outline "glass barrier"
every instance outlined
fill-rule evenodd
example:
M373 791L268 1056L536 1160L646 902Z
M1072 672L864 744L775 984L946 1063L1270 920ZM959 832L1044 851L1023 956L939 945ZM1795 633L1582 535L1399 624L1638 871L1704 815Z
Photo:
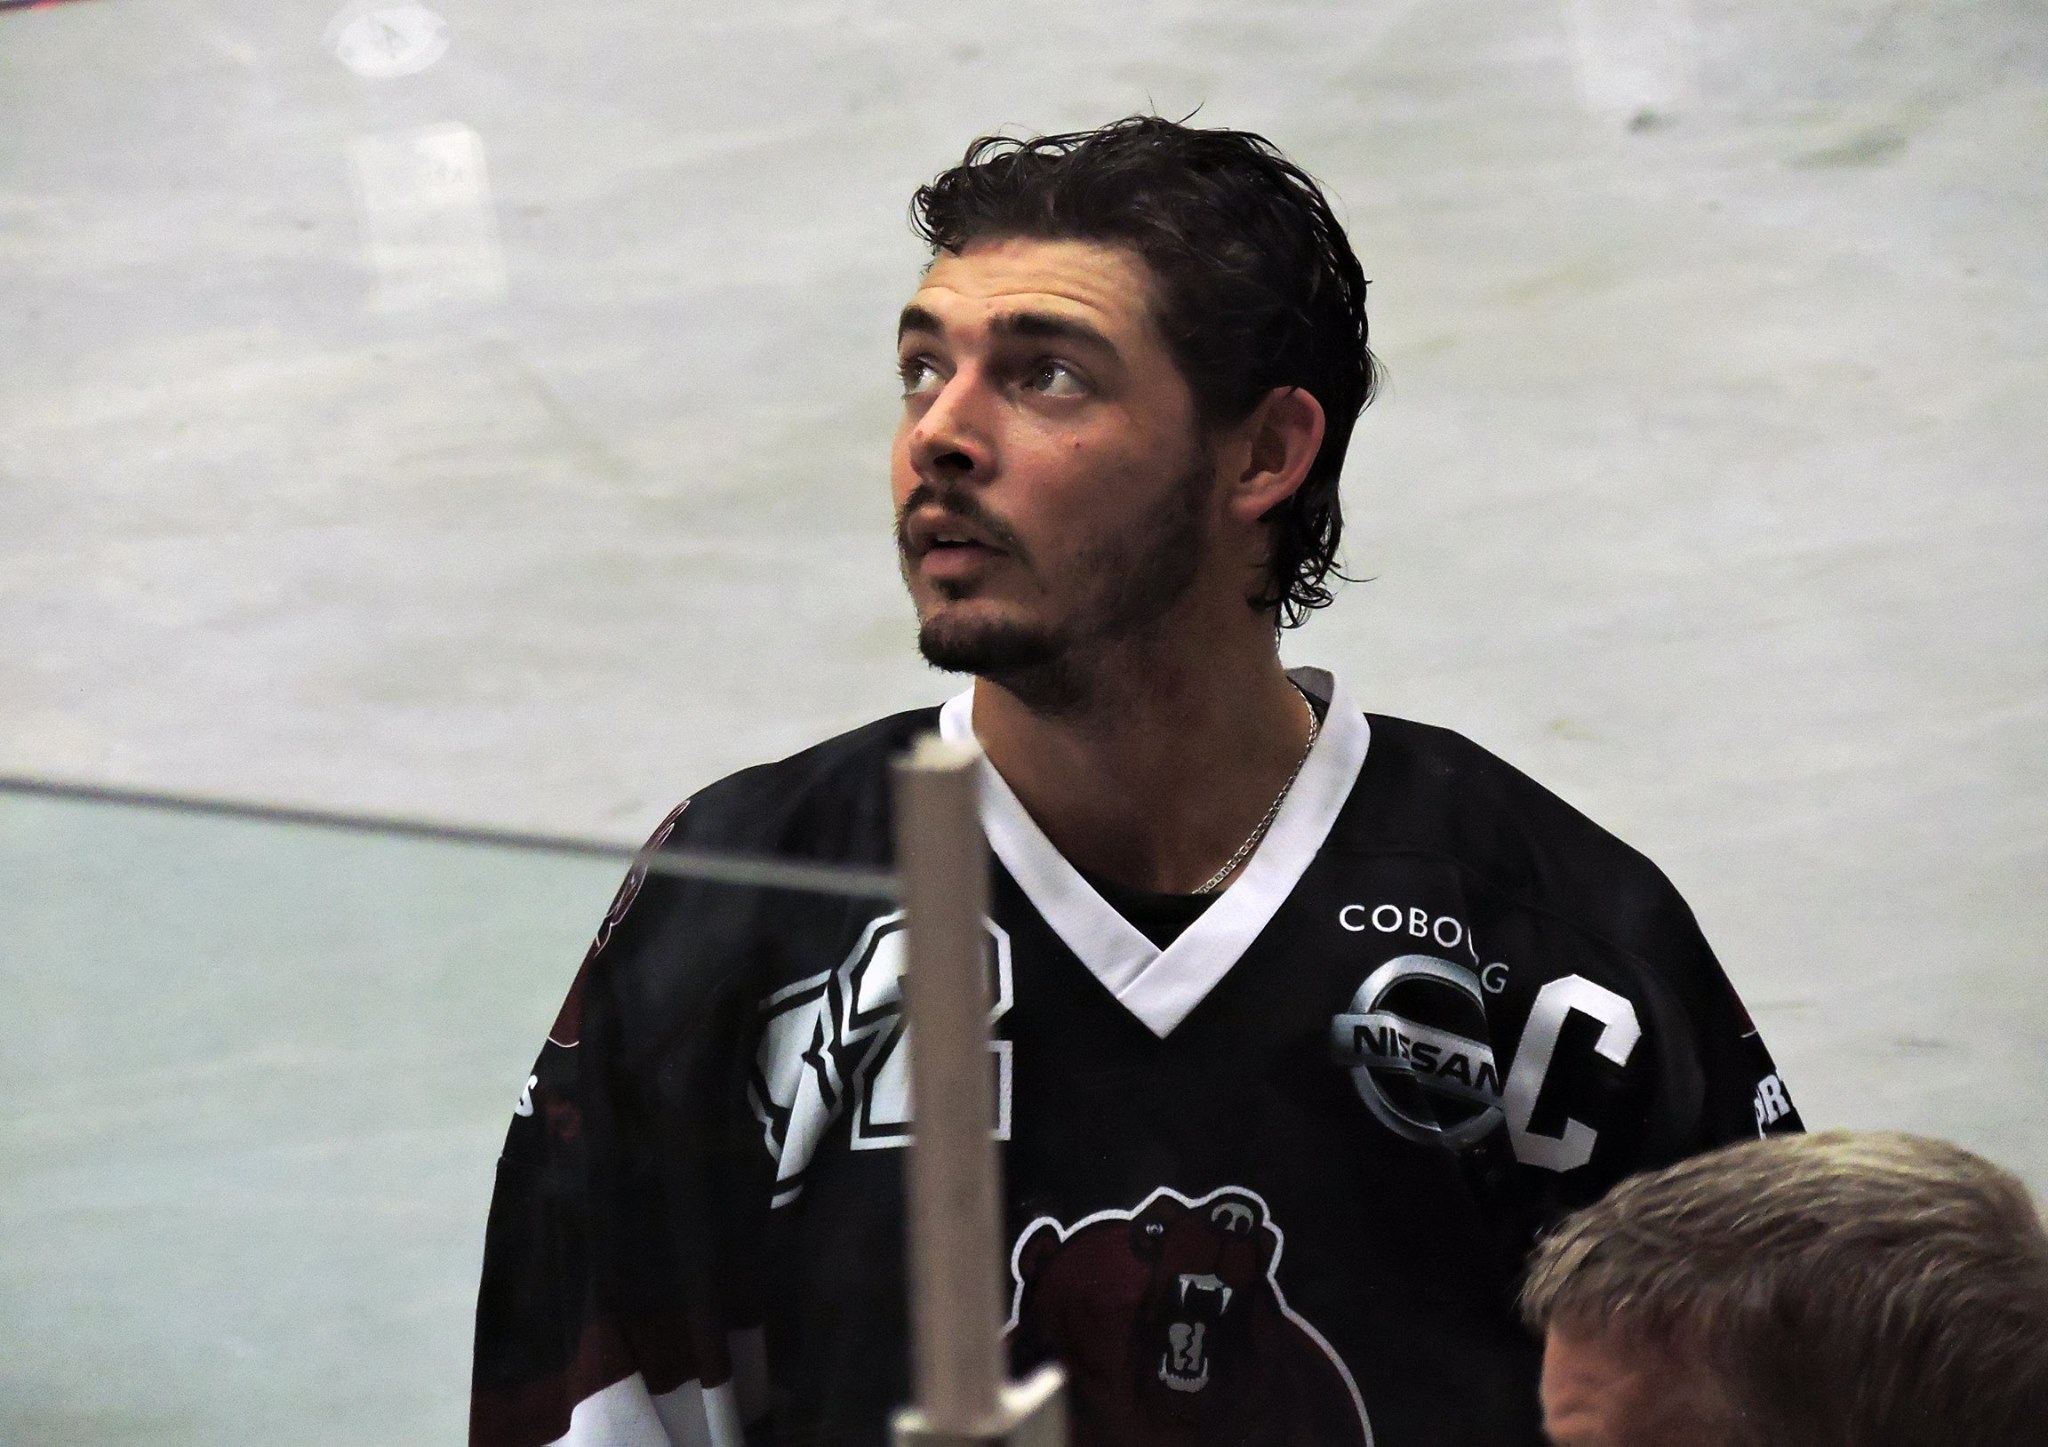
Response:
M0 990L8 1040L0 1055L0 1240L0 1437L14 1443L457 1443L464 1433L472 1317L495 1158L527 1071L625 867L624 859L582 858L0 793Z

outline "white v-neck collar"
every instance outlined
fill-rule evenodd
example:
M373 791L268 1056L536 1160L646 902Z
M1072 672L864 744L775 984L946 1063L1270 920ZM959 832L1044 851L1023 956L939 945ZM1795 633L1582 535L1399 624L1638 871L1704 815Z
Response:
M1370 742L1368 722L1332 680L1327 714L1316 741L1266 835L1234 882L1163 951L1112 907L1053 846L993 765L984 765L981 814L990 847L1043 918L1101 983L1158 1037L1165 1038L1221 980L1289 896L1320 849L1359 776ZM972 740L972 688L947 701L939 715L942 736L957 743Z

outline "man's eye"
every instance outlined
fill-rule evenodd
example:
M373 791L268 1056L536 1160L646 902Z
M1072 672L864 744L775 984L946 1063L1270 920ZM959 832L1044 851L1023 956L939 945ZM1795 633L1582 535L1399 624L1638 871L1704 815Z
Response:
M1053 360L1045 360L1034 364L1025 375L1025 385L1031 390L1050 396L1080 396L1086 389L1079 376L1064 363Z
M899 362L899 374L901 379L903 395L907 397L920 395L930 390L937 380L937 372L925 358L913 357Z

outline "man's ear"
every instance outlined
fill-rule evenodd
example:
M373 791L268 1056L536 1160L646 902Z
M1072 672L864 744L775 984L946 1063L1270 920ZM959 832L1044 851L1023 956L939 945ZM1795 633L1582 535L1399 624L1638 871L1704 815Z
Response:
M1323 407L1311 393L1297 386L1272 389L1235 430L1237 446L1227 454L1240 465L1228 480L1227 506L1232 516L1245 524L1258 521L1298 491L1320 448L1326 428Z

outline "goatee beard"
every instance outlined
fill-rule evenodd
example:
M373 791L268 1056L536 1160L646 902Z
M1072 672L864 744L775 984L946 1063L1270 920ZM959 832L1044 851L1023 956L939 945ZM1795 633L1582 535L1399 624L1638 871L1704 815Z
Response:
M1113 657L1152 632L1188 593L1199 574L1208 534L1207 508L1215 481L1211 450L1204 445L1152 516L1139 529L1086 550L1068 572L1088 591L1065 626L997 620L948 626L941 612L921 622L917 647L928 664L943 671L973 674L1005 688L1036 713L1061 714L1081 710L1096 691L1094 680L1102 668L1114 666ZM966 512L981 513L978 503L969 499Z
M1066 641L1050 630L1004 620L955 630L934 618L919 626L918 649L927 663L940 671L972 674L1003 687L1036 712L1048 714L1064 713L1076 707L1085 695L1070 661L1072 652Z

